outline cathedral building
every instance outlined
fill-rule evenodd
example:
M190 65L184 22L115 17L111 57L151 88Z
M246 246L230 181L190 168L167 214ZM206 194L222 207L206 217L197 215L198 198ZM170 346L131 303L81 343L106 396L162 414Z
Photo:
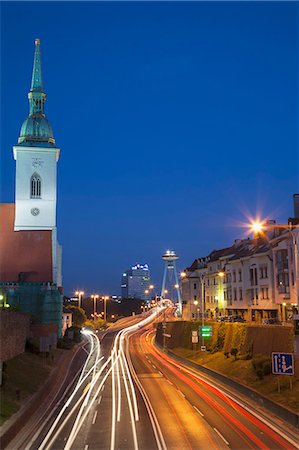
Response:
M57 239L56 213L57 201L57 164L61 150L56 145L51 125L45 114L45 107L46 95L43 88L40 41L36 39L31 87L28 95L29 103L29 114L23 123L17 145L13 146L13 156L16 162L15 204L0 204L1 221L0 242L0 290L2 301L2 306L8 305L16 307L24 312L30 313L33 325L43 334L47 334L47 330L56 331L60 336L61 330L62 304L62 251Z

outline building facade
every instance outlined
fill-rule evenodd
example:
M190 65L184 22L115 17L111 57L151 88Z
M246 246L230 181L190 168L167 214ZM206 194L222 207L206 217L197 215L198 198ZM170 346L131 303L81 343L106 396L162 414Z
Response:
M144 300L149 300L150 296L149 288L150 282L150 273L149 269L148 264L136 264L124 272L122 276L121 286L122 298L134 298Z
M298 314L299 283L298 250L299 228L299 194L294 194L294 218L290 219L286 225L277 225L275 221L268 221L264 226L264 231L255 235L252 239L235 240L232 246L211 252L207 257L197 259L183 273L182 283L183 315L183 320L195 320L202 317L202 311L207 319L217 319L223 316L238 316L246 320L261 323L266 319L275 318L283 322L291 320L294 314Z

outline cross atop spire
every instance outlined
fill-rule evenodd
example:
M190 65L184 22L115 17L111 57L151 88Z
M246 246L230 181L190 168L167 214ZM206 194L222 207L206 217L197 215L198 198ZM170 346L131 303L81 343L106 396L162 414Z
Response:
M42 76L41 60L40 43L40 39L35 39L35 48L33 68L32 76L31 87L28 97L30 106L30 115L35 114L44 114L44 103L46 99L46 96L43 89Z

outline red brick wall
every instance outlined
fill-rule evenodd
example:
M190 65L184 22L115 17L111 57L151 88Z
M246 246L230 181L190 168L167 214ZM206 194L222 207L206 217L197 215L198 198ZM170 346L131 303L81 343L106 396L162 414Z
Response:
M58 332L58 326L54 324L31 324L30 329L30 337L35 338L33 337L38 337L47 336L51 333L53 333L57 334Z
M24 352L25 348L26 338L29 337L29 331L30 315L28 314L12 311L5 309L0 309L0 360L5 361L14 357Z
M25 278L21 281L32 282L52 282L52 230L30 231L14 231L15 204L0 204L0 282L15 282L19 281L19 272L25 273Z

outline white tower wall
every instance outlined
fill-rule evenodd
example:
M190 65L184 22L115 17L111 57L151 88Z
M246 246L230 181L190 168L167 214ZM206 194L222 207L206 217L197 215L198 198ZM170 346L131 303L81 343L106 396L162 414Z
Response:
M59 148L14 146L13 150L16 163L16 196L15 201L16 205L15 220L15 231L26 230L50 230L56 227L57 169L56 164L59 157ZM40 198L31 198L31 178L33 174L38 174L41 180L41 194Z

